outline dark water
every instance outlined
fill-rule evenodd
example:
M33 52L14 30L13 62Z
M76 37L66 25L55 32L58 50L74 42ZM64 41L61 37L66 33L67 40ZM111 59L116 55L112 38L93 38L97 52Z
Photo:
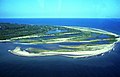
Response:
M86 58L81 58L77 59L69 58L61 56L55 56L37 57L21 57L8 53L9 48L10 49L15 49L13 48L17 45L16 44L8 43L0 43L0 77L120 77L120 43L117 43L115 49L110 52L106 53L102 56L97 56ZM120 27L119 29L120 23L120 19L0 19L0 22L6 22L21 23L38 24L63 25L78 25L96 28L102 29L120 34Z

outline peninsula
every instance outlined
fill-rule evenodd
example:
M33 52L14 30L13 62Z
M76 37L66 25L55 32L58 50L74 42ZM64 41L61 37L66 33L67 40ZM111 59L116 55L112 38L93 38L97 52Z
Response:
M50 56L57 55L69 57L77 58L94 56L102 54L110 51L114 48L116 43L120 41L120 36L111 32L106 31L99 29L91 28L87 27L69 26L45 25L22 24L4 23L0 23L0 42L12 42L10 43L16 44L16 48L15 48L12 50L7 50L11 53L20 56L25 56L29 57L36 56Z

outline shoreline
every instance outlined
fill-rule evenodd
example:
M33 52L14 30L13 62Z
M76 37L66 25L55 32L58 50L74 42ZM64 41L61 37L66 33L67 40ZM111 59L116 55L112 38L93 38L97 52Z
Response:
M41 52L36 54L34 53L30 53L24 50L20 50L22 49L19 47L17 47L13 50L7 50L11 53L19 56L31 57L44 56L50 56L59 55L73 58L80 58L84 57L97 56L97 55L105 53L112 50L115 46L117 42L112 43L114 44L107 45L104 49L93 51L84 51L70 52Z
M79 51L69 52L65 52L61 51L61 52L54 51L50 52L52 51L48 52L50 51L44 52L34 53L30 53L25 50L21 50L21 47L16 47L16 48L12 50L7 50L11 53L19 56L31 57L38 56L48 56L59 55L69 57L76 58L87 57L94 56L105 53L106 52L110 51L114 48L116 43L119 42L120 42L120 38L119 35L118 35L114 33L99 29L86 27L76 27L68 26L64 26L62 27L69 28L70 28L82 31L88 31L98 33L112 35L116 37L117 37L119 38L114 38L118 41L111 43L113 44L107 44L102 48L99 50L95 50L91 51L87 50L89 51L81 51L77 50ZM26 36L20 37L16 37L12 38L9 40L0 40L0 42L9 41L13 39L29 38L34 37L40 37L40 35L35 34L33 35ZM56 39L54 40L56 41L52 40L54 41L50 41L46 42L47 44L55 42L54 43L62 42L66 42L69 38L58 38ZM89 41L78 41L81 42L91 42ZM28 44L28 45L32 43L22 43L24 44ZM71 42L70 40L69 42ZM22 44L21 42L20 44ZM96 47L97 49L97 46Z
M92 32L100 33L105 34L113 35L117 37L120 36L114 33L110 32L100 29L87 27L77 27L67 26L63 26L63 27L75 29L84 31L88 31L88 30Z
M66 28L78 29L76 30L87 31L99 33L105 34L112 35L116 37L119 37L120 38L119 35L118 35L114 33L110 32L100 29L93 28L85 27L77 27L67 26L62 26ZM10 39L2 40L0 40L0 42L4 42L13 40L18 39L27 38L38 37L42 37L40 35L34 34L32 35L23 36L19 37L15 37ZM118 40L120 41L120 39ZM66 32L66 34L67 34L67 33ZM69 33L68 32L68 34L69 34Z

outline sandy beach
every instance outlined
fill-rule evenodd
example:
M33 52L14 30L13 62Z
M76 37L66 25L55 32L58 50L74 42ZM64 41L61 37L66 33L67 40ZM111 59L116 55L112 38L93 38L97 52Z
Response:
M107 44L103 45L99 46L101 45L98 46L96 45L92 48L96 48L95 49L99 47L100 49L101 50L97 50L89 51L90 50L86 51L80 51L68 52L64 52L60 51L62 52L53 51L51 52L52 51L48 52L50 51L46 52L34 53L30 53L25 50L21 50L21 48L19 47L17 47L13 50L9 50L10 53L20 56L25 56L29 57L36 56L48 56L55 55L59 55L75 58L86 57L93 56L105 53L106 52L111 51L114 47L116 43L120 41L120 38L117 38L117 41L111 44ZM111 35L115 36L119 36L119 35L109 32L99 29L92 28L78 27L71 27L65 26L63 27L75 29L83 31L88 31L98 33ZM50 41L46 42L47 44L51 43L66 42L67 42L69 38L56 38L58 39L53 39L53 41ZM21 38L27 38L32 36L25 36L23 37L18 37L14 39ZM77 41L80 42L92 42L90 41ZM33 37L37 37L39 36L35 36Z

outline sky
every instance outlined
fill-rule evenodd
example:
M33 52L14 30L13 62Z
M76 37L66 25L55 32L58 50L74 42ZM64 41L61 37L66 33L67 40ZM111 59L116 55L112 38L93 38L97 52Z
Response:
M0 18L120 18L120 0L0 0Z

